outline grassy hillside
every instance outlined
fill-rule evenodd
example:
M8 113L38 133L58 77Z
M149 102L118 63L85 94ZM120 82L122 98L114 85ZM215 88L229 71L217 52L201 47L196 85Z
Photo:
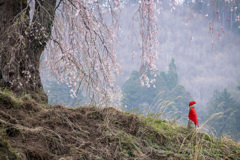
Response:
M58 105L52 106L40 104L26 98L16 98L11 93L0 91L0 159L3 160L99 160L117 160L132 159L143 160L186 159L203 159L207 160L226 159L240 159L240 144L226 138L215 138L206 134L198 133L189 133L185 126L174 125L167 121L159 119L157 115L151 115L145 117L131 113L127 113L113 108L101 108L85 106L78 108L69 108Z

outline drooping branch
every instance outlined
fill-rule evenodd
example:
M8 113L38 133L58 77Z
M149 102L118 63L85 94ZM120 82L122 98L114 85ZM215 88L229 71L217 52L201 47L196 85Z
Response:
M141 49L142 54L141 55L141 71L142 69L141 78L140 76L142 85L146 84L149 88L150 86L150 81L148 75L147 77L147 72L150 72L151 75L157 70L155 62L158 56L158 52L156 48L158 44L157 36L158 34L157 22L156 11L156 3L152 0L141 0L138 11L140 16L140 33L142 42Z
M61 8L56 14L53 35L53 41L50 42L48 46L48 52L44 55L45 63L61 82L65 81L72 89L72 94L74 97L79 87L89 93L90 99L98 97L106 97L107 93L109 95L109 89L113 89L114 74L118 72L119 67L116 60L116 52L114 48L114 44L116 41L115 30L117 30L117 23L118 21L116 16L119 9L115 8L113 3L110 2L108 7L103 7L97 2L93 2L85 3L85 1L71 1L65 0L60 8ZM113 7L111 14L109 14L109 7ZM112 17L113 11L114 13L114 17Z

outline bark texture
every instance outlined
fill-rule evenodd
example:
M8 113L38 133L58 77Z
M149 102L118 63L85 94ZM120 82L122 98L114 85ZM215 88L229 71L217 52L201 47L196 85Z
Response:
M39 101L47 102L48 100L47 96L44 92L43 87L41 81L39 69L40 61L40 57L51 34L51 30L53 22L55 12L56 0L35 0L35 11L31 21L30 22L29 12L30 8L27 0L0 0L0 87L2 88L6 87L14 92L18 95L24 93L29 94L33 98Z

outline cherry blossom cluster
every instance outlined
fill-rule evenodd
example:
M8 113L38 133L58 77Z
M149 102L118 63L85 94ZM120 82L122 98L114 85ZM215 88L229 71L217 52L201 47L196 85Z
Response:
M117 62L117 54L114 48L114 44L116 44L116 30L118 27L117 13L119 10L119 2L115 0L104 7L95 1L89 1L76 0L75 2L69 3L69 1L64 1L60 9L56 12L54 26L52 33L52 39L47 46L47 50L44 55L44 62L50 69L60 82L66 82L68 86L72 88L71 95L74 98L80 89L85 91L95 102L106 101L114 90L115 75L119 73L119 66Z
M208 22L209 34L210 32L211 40L211 44L212 50L214 47L214 41L216 37L218 40L222 39L225 34L225 33L224 27L229 26L231 30L233 26L234 25L238 25L240 29L239 10L240 12L239 7L240 1L238 0L226 0L222 1L210 0L196 0L195 3L200 6L205 6L201 8L204 10L200 10L197 16L195 15L196 13L191 11L191 15L187 18L186 23L187 25L190 21L195 22L192 20L198 20L200 16L198 15L202 14ZM190 38L191 42L192 40L192 35ZM203 5L207 4L206 5L206 6Z
M139 7L138 11L140 16L140 33L142 41L141 48L142 46L141 55L141 68L142 72L140 77L142 86L145 85L150 88L150 81L153 82L155 81L149 80L149 76L148 78L147 73L149 71L152 76L157 69L155 62L155 61L158 57L158 52L156 48L158 44L157 35L158 37L158 30L156 22L157 21L156 12L156 3L152 0L142 0L140 1L139 2Z

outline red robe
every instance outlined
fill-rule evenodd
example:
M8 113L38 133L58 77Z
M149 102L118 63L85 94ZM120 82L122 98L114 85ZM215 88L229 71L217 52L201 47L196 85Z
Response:
M188 116L190 120L191 120L199 127L198 121L197 114L196 110L192 107L190 107L189 116Z

